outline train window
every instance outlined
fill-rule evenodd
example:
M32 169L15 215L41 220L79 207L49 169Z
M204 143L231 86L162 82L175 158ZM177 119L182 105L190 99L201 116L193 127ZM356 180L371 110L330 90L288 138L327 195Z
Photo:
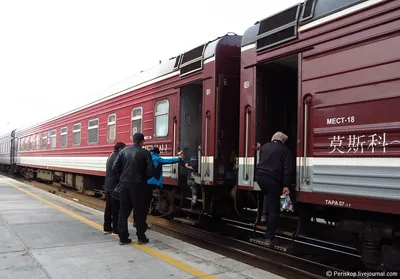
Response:
M33 136L29 136L28 139L28 150L32 150L33 148L33 144L34 140L33 142Z
M88 143L90 144L94 144L98 142L99 120L97 119L93 119L88 121Z
M40 134L37 134L36 137L36 149L40 149Z
M73 125L73 129L72 142L73 145L80 145L81 141L81 125L80 123L78 124Z
M61 128L60 133L60 146L63 147L67 146L67 134L68 130L67 127L63 127L65 128Z
M47 134L45 131L42 135L42 149L48 148L47 147Z
M51 144L51 148L55 148L56 146L56 130L52 130L51 133L51 137L50 142Z
M108 117L107 135L107 138L108 142L114 142L116 138L116 114L110 114Z
M169 101L167 100L163 100L156 103L155 114L155 136L158 137L164 137L168 135L168 131Z
M133 136L133 134L142 132L142 107L132 108L131 125L131 136Z

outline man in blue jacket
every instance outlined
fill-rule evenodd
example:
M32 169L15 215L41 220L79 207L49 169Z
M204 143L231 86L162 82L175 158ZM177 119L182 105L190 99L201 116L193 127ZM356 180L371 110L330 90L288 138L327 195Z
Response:
M154 176L147 181L147 184L152 185L152 189L156 189L154 188L157 187L163 188L163 174L162 165L168 164L172 164L176 163L183 162L183 159L181 157L166 159L159 156L160 152L159 148L155 147L150 151L154 167Z
M163 174L162 165L169 164L171 164L183 162L183 157L182 159L183 154L176 158L172 158L166 159L159 156L160 152L159 148L155 147L150 151L154 167L154 176L147 181L148 187L149 185L147 200L147 208L149 209L152 197L153 191L156 187L163 188Z

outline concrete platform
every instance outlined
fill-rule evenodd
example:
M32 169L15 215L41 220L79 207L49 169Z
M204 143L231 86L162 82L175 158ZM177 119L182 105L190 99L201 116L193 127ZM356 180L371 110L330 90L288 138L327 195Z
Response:
M133 244L122 246L118 245L118 238L110 235L104 235L102 231L103 213L6 177L0 175L0 278L27 278L31 279L54 278L69 278L73 279L86 278L148 278L155 279L176 278L183 279L188 278L225 279L254 278L273 279L284 278L267 272L168 236L150 230L146 233L150 240L150 244L142 245L136 244L135 231L130 223L130 233L133 238Z

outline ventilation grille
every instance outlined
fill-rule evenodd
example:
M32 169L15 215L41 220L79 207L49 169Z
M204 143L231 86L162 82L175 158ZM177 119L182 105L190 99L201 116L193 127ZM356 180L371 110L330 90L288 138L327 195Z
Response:
M297 29L298 21L300 10L302 4L300 3L280 13L265 19L261 21L257 38L256 45L256 50L260 51L297 38Z
M315 7L315 5L317 0L306 0L303 6L302 14L301 17L300 21L304 21L313 18Z
M180 76L182 76L187 75L191 73L202 69L202 60L200 60L195 62L182 67L181 66L180 72Z
M194 72L202 69L203 63L203 55L206 44L204 44L189 51L183 54L183 56L181 60L180 69L180 76L187 75Z
M278 28L292 23L297 20L298 9L298 5L288 9L282 12L271 17L267 18L262 21L261 21L259 30L258 35L260 35L269 32Z
M257 40L256 45L257 50L261 50L266 48L269 47L269 48L274 46L278 44L280 44L293 39L297 37L297 30L296 26L292 26L275 33L271 33L271 34L261 38L261 39Z
M184 53L183 58L181 63L184 64L191 61L196 59L200 57L202 57L203 53L204 45L202 45L198 47L189 51L189 52Z

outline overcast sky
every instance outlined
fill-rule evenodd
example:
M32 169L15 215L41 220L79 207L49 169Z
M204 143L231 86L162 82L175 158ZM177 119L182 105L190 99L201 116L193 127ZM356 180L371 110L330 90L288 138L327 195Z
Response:
M185 1L181 0L169 1L162 0L150 1L127 1L71 0L67 1L43 0L0 0L0 134L19 127L37 123L56 116L84 104L98 92L142 70L157 64L159 60L167 59L229 32L234 32L240 35L257 21L301 1L297 0L244 0L200 0Z

